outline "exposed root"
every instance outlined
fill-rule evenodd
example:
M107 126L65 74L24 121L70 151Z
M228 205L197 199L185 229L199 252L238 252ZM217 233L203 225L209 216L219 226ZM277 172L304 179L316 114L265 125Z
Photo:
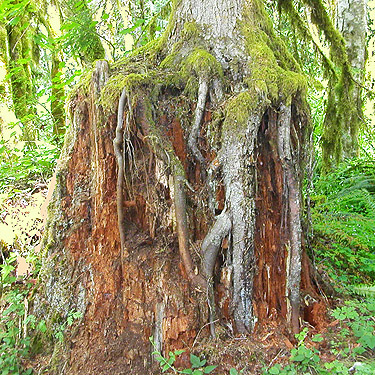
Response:
M288 318L290 322L293 333L299 333L299 317L300 295L301 271L301 239L302 233L300 213L301 212L300 199L300 189L294 165L295 160L292 156L292 147L290 130L292 114L291 113L291 106L281 105L278 120L278 148L279 154L284 170L284 196L287 201L287 215L286 219L290 235L288 263L287 266L287 292L289 305L288 308Z
M179 246L180 255L187 275L194 286L205 288L207 287L207 283L202 276L195 272L193 263L189 249L189 239L188 224L185 189L184 187L185 183L185 177L174 172L173 179L174 177L174 201L176 217Z
M254 264L254 234L256 213L255 206L256 171L253 159L256 138L263 111L263 107L259 107L256 112L251 114L247 117L244 134L239 137L230 127L224 134L224 142L220 155L223 172L225 191L225 199L231 216L232 224L231 232L232 242L233 288L232 308L236 330L241 333L248 333L254 328L255 320L252 301L253 291L253 275L255 271Z
M124 215L124 198L123 194L124 176L124 171L123 144L123 135L124 131L123 127L124 121L124 113L125 105L127 97L127 93L125 89L123 89L121 96L119 100L116 132L116 136L113 142L114 150L117 162L118 167L117 180L117 205L118 223L120 236L121 248L121 259L124 259L125 245Z
M211 278L213 274L214 266L216 261L217 255L220 249L223 239L228 235L231 228L231 222L230 217L227 210L225 210L218 216L216 221L206 236L201 246L202 250L203 258L203 270L204 274L207 278Z
M203 264L203 271L207 281L207 298L209 307L210 315L209 319L211 336L216 338L214 325L215 317L215 309L214 290L213 273L216 260L219 251L223 240L229 233L231 228L231 222L230 217L227 211L223 211L217 218L215 223L206 236L202 244Z
M188 145L194 156L199 161L202 166L206 166L205 160L198 148L198 140L200 129L201 124L204 112L208 91L208 80L202 77L199 80L198 98L195 112L195 116L194 123L191 130L188 141Z

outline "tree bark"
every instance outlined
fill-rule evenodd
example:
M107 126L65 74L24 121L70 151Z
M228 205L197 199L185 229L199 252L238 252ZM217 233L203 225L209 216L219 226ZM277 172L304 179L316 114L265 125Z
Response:
M149 373L156 365L151 358L148 337L152 335L161 351L191 346L208 322L214 335L213 318L232 323L238 333L250 333L276 323L287 336L299 330L302 235L301 223L302 207L301 186L306 134L308 130L308 111L304 97L305 84L299 68L273 31L261 1L206 0L199 3L189 0L176 2L167 33L158 43L142 49L123 64L109 68L107 62L97 61L89 89L79 89L71 104L73 123L66 138L45 244L46 260L44 266L45 294L35 303L35 309L47 317L66 316L71 309L82 311L84 323L73 337L65 337L73 345L58 355L57 370L73 374L109 373L116 368L136 374ZM82 356L84 351L93 362L88 366ZM118 100L125 91L128 100Z

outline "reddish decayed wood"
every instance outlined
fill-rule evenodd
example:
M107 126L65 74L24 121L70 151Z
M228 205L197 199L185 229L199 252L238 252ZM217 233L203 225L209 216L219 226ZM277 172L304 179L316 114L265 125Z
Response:
M270 110L268 118L264 117L258 134L257 159L257 176L256 217L255 244L256 270L254 280L254 305L259 324L270 319L285 319L287 310L285 294L286 278L286 255L285 242L287 228L282 226L284 205L283 198L283 172L281 162L277 154L276 143L277 138L276 113Z

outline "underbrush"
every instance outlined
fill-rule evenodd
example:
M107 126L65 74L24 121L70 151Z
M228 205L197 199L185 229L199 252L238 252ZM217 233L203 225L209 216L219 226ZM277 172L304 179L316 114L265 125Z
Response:
M1 273L0 288L0 298L1 302L0 313L0 367L2 375L15 374L25 375L33 373L32 369L24 367L24 363L28 358L31 352L32 342L30 330L44 332L45 328L44 320L37 323L36 317L28 312L28 308L30 299L29 296L30 291L33 286L32 280L17 280L15 273L16 256L13 252L0 266Z
M312 256L318 268L323 268L328 275L335 283L337 287L355 289L357 284L371 284L375 279L375 237L374 233L375 223L375 162L371 160L364 160L360 159L343 163L336 171L321 177L316 181L314 194L311 198L312 206L311 210L314 233L312 243Z
M277 364L264 370L264 375L277 374L281 375L314 374L324 375L329 374L354 374L369 375L375 373L375 336L374 332L375 322L375 299L353 299L347 300L340 306L331 311L332 318L336 320L320 334L312 334L306 327L296 336L297 344L291 351L288 365Z
M27 190L31 190L36 184L41 183L45 184L52 175L59 153L59 149L55 146L47 142L36 142L32 143L22 142L17 142L16 146L9 141L0 140L0 192L11 192L16 189Z

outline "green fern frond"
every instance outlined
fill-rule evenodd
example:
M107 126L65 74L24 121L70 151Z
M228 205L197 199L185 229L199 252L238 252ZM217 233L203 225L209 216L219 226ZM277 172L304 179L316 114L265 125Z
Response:
M352 291L356 294L367 298L371 298L375 297L375 285L371 286L367 285L357 285L353 287Z

